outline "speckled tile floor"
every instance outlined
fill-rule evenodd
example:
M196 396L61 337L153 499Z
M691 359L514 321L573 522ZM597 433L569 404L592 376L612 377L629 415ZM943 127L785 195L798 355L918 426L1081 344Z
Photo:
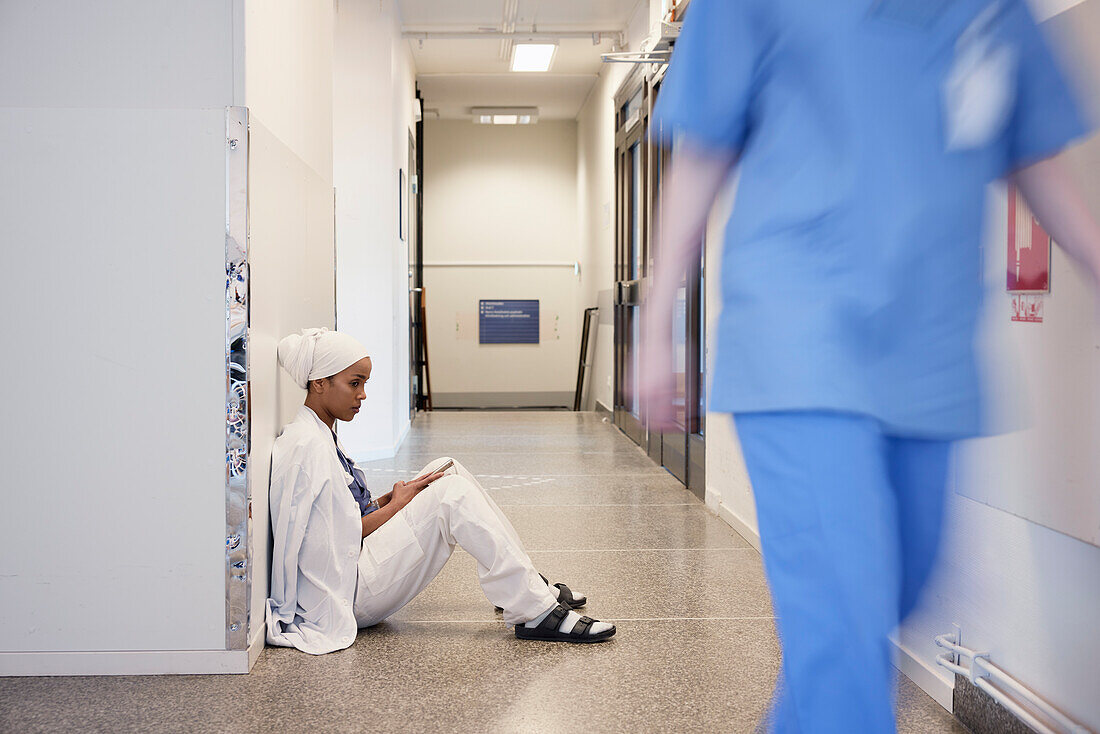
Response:
M111 732L593 732L752 732L765 712L778 669L779 653L761 559L754 549L633 444L596 414L556 412L438 412L420 416L396 458L363 464L375 487L412 474L435 456L454 455L478 476L513 522L540 569L589 595L587 614L617 623L618 635L605 645L577 646L517 641L478 590L473 559L461 550L418 598L382 625L362 631L351 649L316 658L284 648L267 648L249 676L98 677L0 679L0 732L94 731ZM967 732L912 682L902 677L899 684L899 733Z

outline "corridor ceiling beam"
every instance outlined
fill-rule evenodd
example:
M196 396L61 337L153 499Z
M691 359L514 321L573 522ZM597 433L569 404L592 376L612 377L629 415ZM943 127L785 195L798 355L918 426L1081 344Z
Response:
M616 46L621 47L625 44L625 32L618 30L566 30L558 31L541 29L529 32L515 31L509 32L492 30L452 31L420 30L407 30L402 33L403 38L414 40L484 40L503 39L515 41L539 41L552 42L561 39L591 38L595 44L606 38L613 41Z

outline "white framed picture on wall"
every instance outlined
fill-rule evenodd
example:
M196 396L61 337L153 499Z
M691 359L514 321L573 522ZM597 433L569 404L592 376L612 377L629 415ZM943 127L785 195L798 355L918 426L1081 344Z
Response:
M401 241L407 241L408 225L408 216L407 207L405 202L406 180L404 169L399 169L398 211L399 235Z

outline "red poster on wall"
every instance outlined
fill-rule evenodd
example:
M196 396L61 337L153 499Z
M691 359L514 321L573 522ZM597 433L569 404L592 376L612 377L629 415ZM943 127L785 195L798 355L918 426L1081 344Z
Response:
M1014 184L1008 184L1007 292L1011 293L1030 294L1050 292L1050 262L1051 238L1043 229L1028 207L1022 195Z
M1018 294L1013 296L1012 301L1012 321L1017 322L1043 323L1043 297L1039 295Z

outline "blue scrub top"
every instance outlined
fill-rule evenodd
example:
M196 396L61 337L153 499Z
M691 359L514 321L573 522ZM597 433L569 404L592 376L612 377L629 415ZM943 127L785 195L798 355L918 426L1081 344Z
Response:
M896 435L958 438L980 432L979 391L973 344L982 286L980 251L985 185L1013 170L1049 156L1088 131L1064 79L1022 0L950 0L692 0L652 117L650 132L667 143L679 134L698 145L740 153L740 176L735 206L725 233L722 280L724 307L720 316L710 409L718 411L835 410L873 415ZM989 121L962 146L948 147L948 120L959 108ZM976 81L951 98L944 91L948 77Z
M356 466L354 462L343 453L338 443L335 443L338 457L346 473L351 476L352 480L348 487L359 508L362 517L380 508L373 500L363 472ZM337 437L333 432L334 443Z

